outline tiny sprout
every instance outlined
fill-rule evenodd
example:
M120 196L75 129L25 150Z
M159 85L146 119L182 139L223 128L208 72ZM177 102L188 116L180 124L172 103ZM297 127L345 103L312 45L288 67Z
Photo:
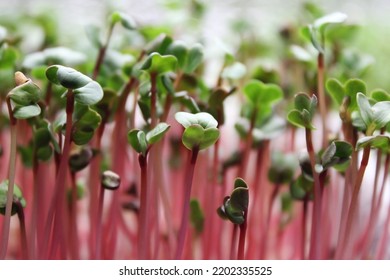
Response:
M41 113L41 108L37 104L40 98L40 88L23 74L24 73L19 72L15 72L15 79L16 87L9 92L7 96L7 100L8 108L10 112L10 116L13 123L15 123L16 119L26 119L37 116ZM13 108L12 108L10 100L13 104Z
M386 126L390 121L390 101L382 101L375 103L372 107L367 97L363 94L359 92L357 95L357 101L361 118L366 126L366 134L370 137L375 129L379 129Z
M224 219L229 219L232 223L242 225L245 221L245 213L248 208L249 198L249 194L247 185L245 181L241 178L236 178L234 185L234 189L230 196L225 197L223 204L216 210L219 216Z
M317 97L314 95L311 97L304 93L299 93L295 95L294 106L295 104L295 109L291 110L288 114L287 118L289 122L296 126L312 130L316 128L312 125L312 120L315 114L315 110L317 106Z
M23 196L21 189L15 184L14 186L14 190L13 197L11 215L12 215L16 214L18 208L16 204L20 204L23 208L26 206L26 201ZM9 186L9 182L10 181L6 180L0 183L0 214L5 215L6 206L7 202L7 195Z
M213 116L208 113L203 112L195 114L188 113L184 112L179 112L175 114L175 118L179 123L183 125L185 129L182 137L182 141L185 147L190 150L200 150L205 149L209 147L215 143L218 139L220 134L217 127L218 123Z
M115 190L119 188L121 181L121 179L119 175L109 170L107 170L103 172L101 178L101 186L106 189L109 190Z
M248 188L246 183L243 179L239 177L235 179L234 188L230 196L225 196L223 203L217 210L217 214L223 219L227 219L231 221L234 225L236 230L239 225L240 231L240 236L238 246L237 255L237 259L244 259L245 239L247 227L247 216L249 201L249 193ZM234 252L234 247L233 240L235 240L234 233L233 235L231 252Z
M80 171L86 167L88 166L94 155L94 154L93 150L89 147L84 147L79 151L70 155L69 160L69 164L71 171L75 173L76 172Z

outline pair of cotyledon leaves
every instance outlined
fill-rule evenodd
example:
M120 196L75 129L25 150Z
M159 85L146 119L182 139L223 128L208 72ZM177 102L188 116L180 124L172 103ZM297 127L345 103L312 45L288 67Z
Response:
M190 150L198 149L199 150L205 149L214 144L218 139L220 134L218 128L217 129L218 124L214 117L207 113L203 112L195 114L184 112L179 112L174 115L176 119L185 129L182 136L183 145ZM128 133L128 141L135 151L145 156L149 147L160 140L168 130L171 127L165 123L159 123L153 129L146 133L144 131L136 129L132 130Z
M288 121L294 125L303 128L309 129L311 130L316 128L312 125L312 120L315 114L316 109L318 101L316 96L314 95L310 97L304 93L299 93L295 95L294 102L294 109L289 112L287 116Z
M153 128L153 129L146 133L143 131L138 129L134 129L129 132L127 138L128 136L128 141L129 143L137 153L141 154L145 157L149 147L155 143L156 143L161 140L165 133L169 130L170 126L163 122L158 124Z
M339 12L335 12L330 14L329 14L319 18L314 21L314 23L309 25L302 30L303 35L311 40L312 43L319 53L324 53L323 39L326 28L329 24L335 24L344 22L347 18L347 15L343 13Z
M89 107L99 102L103 97L103 91L101 87L98 83L87 76L71 68L58 65L52 65L46 71L46 76L52 83L63 86L69 90L64 93L63 97L66 97L70 90L72 92L76 105L74 116L74 122L72 132L72 140L79 145L86 144L93 136L94 132L101 122L101 116L94 110ZM63 127L64 121L59 121L59 127Z
M192 73L201 63L203 59L203 49L201 45L196 45L188 50L184 43L178 41L174 42L168 47L166 55L161 55L160 53L156 52L151 53L142 65L141 69L146 71L150 73L162 74L168 72L174 72L178 67L185 73Z
M245 181L241 178L236 178L234 184L234 188L230 196L225 196L223 203L217 210L218 215L222 218L230 220L233 223L239 225L245 223L245 213L248 209L249 199L249 193L247 185Z
M29 79L28 79L20 72L15 72L15 79L18 85L9 92L8 96L13 103L13 107L12 112L14 118L19 119L27 119L39 115L41 112L41 107L37 104L40 98L40 88L34 83Z

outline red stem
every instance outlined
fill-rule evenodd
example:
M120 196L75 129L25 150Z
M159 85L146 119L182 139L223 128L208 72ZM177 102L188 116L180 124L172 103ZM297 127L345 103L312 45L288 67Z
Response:
M270 242L268 239L270 226L272 213L273 205L279 191L279 184L276 184L273 189L270 200L268 206L267 218L262 238L262 243L260 255L260 259L265 259L267 254L267 246Z
M21 238L22 258L26 260L27 259L28 259L29 254L27 242L27 238L25 222L25 217L23 207L20 203L21 202L14 202L16 205L17 209L17 213L19 220L20 224Z
M184 185L184 198L183 203L182 214L181 225L179 230L177 250L176 249L175 259L181 259L183 251L188 224L190 206L189 206L191 194L191 190L195 166L199 150L196 146L190 153L189 161L186 168L184 180L185 180Z
M301 226L302 230L301 241L301 259L304 260L306 259L306 245L307 227L307 220L308 208L308 204L309 200L306 198L305 197L303 203L302 218L302 222Z
M245 243L247 227L247 211L244 211L244 220L243 224L240 225L240 234L238 248L237 258L238 260L242 260L244 259L245 247Z
M321 53L319 53L317 58L318 66L317 84L318 88L317 88L319 100L319 105L321 117L322 125L322 148L325 148L327 145L327 133L328 135L327 120L326 116L327 114L327 110L325 94L324 89L324 55Z
M101 259L102 243L102 216L103 212L104 198L105 190L102 186L100 189L100 193L98 201L98 205L96 215L97 213L96 220L96 225L95 223L96 229L95 250L95 259L97 260Z
M10 155L9 159L8 182L7 198L5 216L4 218L2 233L0 251L0 259L5 259L7 252L8 246L11 217L12 205L13 201L16 165L16 149L17 133L16 120L13 115L10 98L8 95L6 99L9 113L11 128Z
M213 171L211 181L211 185L209 190L206 194L208 198L207 212L212 213L216 207L214 204L216 195L218 181L219 163L219 150L220 142L221 141L217 140L214 146L213 160L212 163L213 164L212 169ZM204 259L210 259L212 252L217 249L218 241L218 236L214 233L216 224L215 215L211 215L208 220L208 224L205 230L205 235L204 242L205 246L204 251ZM209 193L210 190L210 195Z
M77 216L77 188L75 174L73 171L71 174L71 199L69 202L69 217L70 221L69 225L70 247L71 255L74 260L78 260L80 258L79 255L79 244L78 237Z
M235 255L236 249L236 245L237 233L239 226L236 224L234 224L233 227L231 243L230 252L230 260L233 260Z
M71 145L72 120L72 116L74 108L74 95L72 90L68 90L67 96L66 113L66 128L63 152L61 158L60 164L55 183L56 189L51 207L45 230L45 240L49 240L51 226L54 221L52 240L51 257L55 253L55 249L58 244L60 246L62 255L64 255L64 250L66 250L66 240L63 240L64 224L66 224L65 203L66 179L68 171L68 163Z
M364 234L362 240L362 250L361 248L363 258L367 257L369 249L370 242L375 226L378 217L378 213L380 209L383 195L384 191L384 184L386 180L387 176L387 172L384 172L384 176L379 196L377 199L377 192L379 176L381 161L381 157L382 155L381 150L378 150L377 155L376 169L375 176L373 194L371 202L371 207L369 220ZM384 170L388 170L387 169L389 162L389 156L387 156Z
M164 106L164 111L162 117L161 116L161 121L164 122L166 121L169 115L170 109L172 105L173 99L173 98L172 94L168 93L166 99ZM177 90L180 84L183 74L183 73L181 70L177 75L173 87L175 91Z
M248 131L248 135L246 143L245 148L243 155L242 161L239 167L238 174L237 172L237 177L245 177L245 174L247 165L252 147L253 141L253 134L252 132L254 128L256 120L257 114L257 109L254 109L254 111L251 117L250 123L250 127Z
M341 257L345 256L345 253L348 253L348 245L351 244L351 236L352 226L355 216L358 203L358 197L360 190L361 185L364 175L366 168L368 164L370 153L370 147L366 147L364 150L363 155L361 162L360 168L359 168L357 176L352 195L351 204L350 204L347 218L345 231L342 245L344 249L341 253Z
M93 77L92 75L93 80L97 80L95 79L97 78L102 64L110 41L114 25L115 24L111 24L109 28L106 41L104 45L99 49L99 53L97 59L93 72Z
M384 225L384 230L379 243L376 256L376 259L381 260L383 260L385 257L386 252L388 248L388 239L390 223L390 203L387 210L387 214L386 219Z
M321 216L322 204L321 189L321 185L318 173L315 170L315 166L316 162L314 149L313 147L311 130L307 128L305 129L306 135L306 144L311 164L313 174L314 182L314 194L313 211L312 220L311 237L309 257L311 259L321 259Z
M157 73L152 73L150 74L151 84L151 105L150 110L151 124L151 128L153 128L156 126L157 122Z
M145 155L140 154L138 158L139 159L139 163L141 170L141 191L140 195L141 199L140 204L139 227L138 240L138 255L140 260L149 259L150 257L150 250L149 246L150 244L149 211L150 211L148 203L148 187L147 164L147 159Z

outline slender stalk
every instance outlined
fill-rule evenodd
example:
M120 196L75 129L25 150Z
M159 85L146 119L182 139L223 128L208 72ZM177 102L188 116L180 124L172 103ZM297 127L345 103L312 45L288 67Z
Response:
M266 140L258 147L256 157L256 169L253 182L254 187L253 189L252 210L258 214L256 216L252 215L252 219L249 223L258 225L258 232L250 231L249 230L248 241L250 244L259 245L258 250L249 250L247 258L259 258L264 250L263 248L265 243L261 241L265 233L265 223L266 225L265 211L266 199L267 195L265 195L266 189L264 186L265 177L264 175L264 171L266 168L267 161L269 160L268 156L269 152L270 141ZM256 244L256 240L260 239L260 244ZM259 219L253 219L257 217ZM260 238L256 237L260 235Z
M378 260L384 260L388 247L387 243L388 244L390 221L390 203L387 212L387 216L384 225L384 230L379 243L377 251L376 258Z
M39 170L38 162L36 157L36 153L34 150L33 161L33 202L31 218L31 227L29 239L30 247L30 259L35 259L36 257L37 232L38 230L37 224L38 216L38 193L39 195L38 188L38 168Z
M189 206L191 194L191 190L196 161L199 151L198 147L194 147L190 154L189 161L186 168L184 180L185 180L184 185L184 198L183 203L182 214L181 225L179 230L177 250L176 249L175 259L181 259L183 251L188 224L190 206Z
M342 206L340 221L339 227L338 238L335 255L335 259L339 259L340 255L343 250L343 242L346 225L346 220L348 215L349 205L353 187L353 183L355 180L357 172L358 153L354 150L351 157L351 163L349 167L346 172L344 187ZM357 137L355 131L350 127L348 135L349 134L351 143L356 143L356 139Z
M53 94L52 91L53 91L52 87L52 83L50 81L47 85L45 98L45 102L46 106L49 106L51 101L52 95Z
M172 259L173 255L172 251L172 247L175 242L174 229L173 223L171 215L172 211L167 190L165 184L161 185L159 190L162 202L164 216L167 224L167 228L168 236L167 243L169 250L165 253L168 255L168 259Z
M212 173L211 183L209 187L210 193L207 191L206 195L208 196L207 211L214 211L215 205L214 206L215 201L218 182L219 162L219 150L220 142L218 139L214 145L214 148L212 166L213 173ZM207 228L205 230L205 235L204 242L205 246L204 251L204 259L210 259L212 252L217 249L218 241L218 236L214 234L216 225L215 215L211 215L208 220Z
M388 238L390 223L390 203L387 210L387 214L386 219L384 225L384 229L379 242L376 255L376 259L382 260L383 259L384 259L386 252L388 248ZM384 170L385 173L390 171L390 169L388 170Z
M252 147L253 141L253 134L252 132L254 128L256 120L257 114L257 109L255 108L253 113L251 117L249 130L248 131L248 135L242 160L238 170L237 177L245 177L245 173L249 158Z
M122 148L125 147L127 143L126 138L127 129L126 122L126 113L125 106L128 97L132 90L137 84L137 80L134 78L130 78L122 91L118 101L118 105L115 117L115 126L113 132L113 137L112 141L116 145L112 145L113 149L113 171L117 173L120 177L124 177L124 167L126 158ZM119 198L120 192L114 192L109 210L107 222L104 228L104 239L111 249L109 253L113 254L115 251L118 225L117 221L120 214L120 205ZM141 59L144 53L142 52L138 58Z
M45 229L45 240L49 240L52 224L53 226L52 246L51 251L53 255L55 252L54 248L58 245L60 245L63 254L64 249L66 249L66 244L65 240L61 240L63 236L64 228L64 224L66 223L65 206L64 208L65 197L66 178L68 171L68 163L71 145L72 120L72 116L74 108L74 96L72 90L68 90L67 96L66 113L66 130L65 135L64 146L56 179L56 189L48 217L47 223Z
M269 240L268 239L271 221L272 211L274 203L275 200L279 191L280 186L279 184L275 184L269 201L268 207L267 218L264 231L263 233L261 250L260 255L260 259L265 259L267 254L267 244L269 244Z
M233 227L231 243L230 252L230 260L233 260L235 255L236 250L236 246L237 232L239 228L240 227L236 224L234 224Z
M247 211L245 211L244 214L244 220L243 224L240 225L240 234L238 248L237 258L238 260L242 260L244 259L245 247L245 243L247 227Z
M316 162L314 149L313 147L311 130L307 128L305 129L306 137L306 144L313 172L314 184L314 196L313 211L312 220L311 237L309 257L311 259L320 259L321 255L321 214L322 204L321 189L321 185L318 173L315 170L315 166Z
M96 221L96 225L95 223L96 228L95 247L95 260L98 260L102 258L102 231L102 215L103 211L104 199L105 190L102 186L100 189L100 193L98 203Z
M99 174L102 160L102 157L100 153L96 153L98 154L92 159L90 164L89 181L89 197L90 195L89 204L89 213L90 221L89 219L90 228L95 228L96 226L98 214L97 215L98 207L99 193L98 182L99 178L95 174ZM97 133L92 140L92 146L98 151L102 150L101 143L109 113L107 109L105 116L102 120ZM94 244L96 244L96 234L98 233L91 230L89 234L89 253L91 260L95 255L95 248Z
M368 164L370 153L370 147L366 147L363 152L363 156L361 162L361 163L354 186L351 201L349 208L346 224L345 232L343 240L343 243L344 249L341 256L344 256L348 248L348 244L350 244L351 238L352 225L354 220L358 203L358 197L360 190L365 171Z
M134 88L138 83L137 79L131 76L121 92L118 102L118 105L115 116L115 125L113 133L113 141L116 145L113 145L113 171L117 173L120 177L124 177L125 154L123 152L123 147L125 147L127 143L126 138L127 129L126 122L126 111L125 106L129 95ZM108 253L113 254L115 251L117 237L118 219L120 219L120 205L119 198L120 192L114 192L109 210L107 222L104 232L107 243L111 249ZM143 49L140 53L136 62L140 62L146 53Z
M173 99L173 95L168 93L166 99L164 106L164 110L163 114L161 118L161 121L164 122L166 121L169 115L170 109L172 105ZM179 71L175 80L173 87L176 91L177 90L179 86L183 76L183 72L181 71Z
M27 242L27 238L25 222L25 217L23 207L19 201L17 202L15 202L15 204L17 208L17 213L20 224L21 238L22 258L24 259L28 259L29 253Z
M319 107L321 116L322 128L322 148L325 148L327 145L327 136L328 132L327 123L327 117L326 119L327 112L326 101L324 89L324 56L323 52L318 54L317 63L318 67L317 80L317 88L319 99Z
M93 71L93 75L92 76L93 80L97 80L96 79L100 71L101 66L103 62L107 49L111 38L113 29L115 25L113 24L112 23L109 27L109 28L105 44L99 49L99 51L96 63Z
M157 73L151 73L150 77L151 83L151 105L150 110L151 124L151 128L153 128L156 126L157 122Z
M302 217L301 226L302 230L301 235L301 259L304 260L306 259L306 245L307 227L307 222L308 206L308 202L309 202L308 198L305 197L303 202Z
M378 150L377 159L377 172L376 172L374 185L375 187L373 195L372 206L369 221L367 226L366 231L363 237L362 244L363 248L361 249L363 258L367 258L368 256L372 237L378 218L379 213L382 203L383 196L388 173L385 171L389 168L390 162L390 154L387 155L385 163L382 183L379 196L376 200L376 189L379 177L380 163L381 155L380 150Z
M73 171L71 174L71 198L69 202L69 217L70 221L69 226L70 246L70 250L72 258L76 260L79 259L79 242L78 237L77 216L77 190L76 179L75 177L76 175Z
M140 204L139 227L138 242L138 253L139 259L146 259L150 258L150 250L149 246L150 244L149 219L149 211L150 211L148 203L148 187L147 164L147 159L145 155L140 154L138 158L139 159L139 163L141 170L141 191L140 195L141 199Z
M17 133L17 128L16 126L17 122L13 115L10 99L8 95L6 100L10 118L10 135L11 133L10 150L9 166L8 175L8 183L7 198L5 215L3 223L0 252L0 259L5 259L7 252L8 246L11 217L12 206L13 200L15 179L17 148L16 149Z

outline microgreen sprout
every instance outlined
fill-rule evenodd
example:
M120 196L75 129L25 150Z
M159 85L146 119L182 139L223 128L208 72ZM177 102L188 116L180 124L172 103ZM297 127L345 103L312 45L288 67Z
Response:
M236 16L233 21L221 26L220 40L210 41L211 36L202 36L209 3L197 0L169 0L164 2L164 9L183 12L191 17L167 17L163 22L150 24L142 14L133 15L120 11L101 10L108 16L101 26L89 26L85 29L72 27L78 20L63 25L63 17L48 13L31 14L21 10L0 20L0 259L283 259L385 259L389 256L390 204L386 198L390 161L390 104L389 83L381 66L386 64L386 36L380 36L380 29L368 26L362 30L358 21L350 24L343 12L330 13L313 3L304 3L298 15L284 25L270 25L270 34L260 32L252 19ZM361 50L362 37L364 44L365 54ZM302 27L301 22L312 22Z

